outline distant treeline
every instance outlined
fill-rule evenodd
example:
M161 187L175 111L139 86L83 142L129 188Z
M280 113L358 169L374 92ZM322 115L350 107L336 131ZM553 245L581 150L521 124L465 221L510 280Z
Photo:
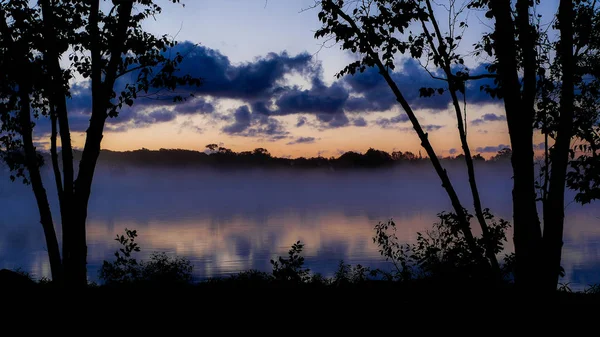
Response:
M208 167L225 167L230 168L251 167L292 168L330 168L334 169L357 168L375 168L388 167L408 163L422 163L427 162L429 158L410 152L395 151L391 153L371 148L364 153L349 151L344 153L338 157L327 157L320 156L308 158L303 157L297 158L285 158L273 156L265 148L257 148L252 151L235 152L224 147L211 144L206 146L206 151L198 151L178 149L170 149L150 150L143 148L139 150L121 152L108 150L102 150L99 159L99 164L106 166L122 165L141 166L152 166L187 167L191 166ZM511 154L510 149L503 149L486 162L494 162L509 160ZM464 163L464 155L460 154L453 157L443 157L442 160L460 163ZM485 158L478 154L473 157L475 161L485 162ZM45 163L50 163L49 154L43 153ZM82 153L75 151L74 156L77 161Z

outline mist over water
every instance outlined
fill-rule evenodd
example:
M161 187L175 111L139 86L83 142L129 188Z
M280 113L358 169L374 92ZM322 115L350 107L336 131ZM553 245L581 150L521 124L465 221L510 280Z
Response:
M90 201L87 231L88 243L88 272L90 280L97 280L97 272L103 260L113 260L118 243L112 239L126 228L138 230L141 252L137 257L145 260L152 252L161 251L187 257L194 264L194 275L197 280L226 275L249 269L270 270L269 259L286 254L290 246L297 240L304 242L307 267L326 276L332 275L341 259L348 263L390 269L390 264L384 261L372 239L377 222L393 218L398 228L398 237L407 242L413 242L417 232L430 228L438 212L451 210L451 205L431 165L415 165L408 164L386 169L332 171L327 169L299 170L252 169L236 170L192 169L165 169L130 167L111 168L101 167L97 170ZM50 272L43 233L31 188L18 182L10 183L8 171L0 171L0 268L21 268L37 277L50 276ZM572 202L566 209L563 263L567 275L560 281L578 289L600 281L600 203L583 206ZM501 163L482 163L476 167L483 205L498 217L512 220L511 190L512 186L510 165ZM473 210L465 169L460 164L448 165L448 171L464 206ZM55 189L50 171L45 169L45 186L51 199L53 214L60 242L60 222ZM571 201L574 193L568 192L567 200ZM509 239L507 251L514 249ZM477 223L471 225L477 233Z

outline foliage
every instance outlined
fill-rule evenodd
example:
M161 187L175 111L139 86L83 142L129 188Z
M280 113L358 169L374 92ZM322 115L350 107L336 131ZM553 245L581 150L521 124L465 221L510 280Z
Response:
M100 6L105 1L51 0L28 1L16 0L0 2L0 157L6 162L13 173L10 179L22 178L25 183L31 182L38 206L48 245L53 278L60 279L64 277L67 283L84 286L86 282L86 260L85 227L88 203L96 164L107 119L117 117L123 108L131 107L139 97L163 99L175 102L183 101L193 88L201 84L201 80L181 73L179 67L185 56L173 50L177 42L168 35L156 36L143 30L144 22L155 18L163 9L152 0L113 1L112 5ZM35 124L29 115L35 118L49 117L51 122L50 144L55 181L63 224L63 253L61 259L45 187L39 173L42 158L37 155L32 135ZM83 154L75 177L67 101L74 94L88 99L90 115ZM57 134L61 136L62 172L58 163ZM175 91L184 87L183 93ZM172 4L180 0L170 0Z
M135 252L139 252L140 248L135 240L137 236L137 231L133 230L125 229L125 235L117 235L116 240L123 246L115 252L116 260L112 262L104 261L99 273L99 278L103 280L107 285L140 283L145 284L159 285L170 284L189 284L192 280L192 267L191 263L188 259L181 257L170 258L166 253L153 253L147 263L143 261L139 262L131 255Z
M600 294L600 282L599 284L595 284L589 285L589 287L584 290L584 293L589 294Z
M292 245L292 246L288 253L288 257L286 258L280 256L275 260L271 259L270 262L273 267L273 276L276 281L280 281L296 283L300 283L307 282L310 278L309 273L311 269L304 268L304 257L300 255L305 245L298 241Z
M475 279L484 279L490 277L490 270L482 252L488 244L492 246L496 255L503 250L504 244L507 240L505 232L510 226L508 222L502 219L496 220L487 208L483 212L489 224L490 235L488 239L492 242L486 242L484 238L476 238L476 251L473 251L467 243L462 232L457 229L457 219L455 214L443 212L438 214L440 221L434 224L432 230L428 230L423 233L417 232L416 244L401 244L396 234L396 223L392 220L378 223L375 227L376 233L372 241L378 245L380 253L387 261L391 261L395 268L392 278L401 281L407 281L415 279L428 278L454 279L458 278ZM505 277L509 274L512 257L508 256L505 261ZM468 214L469 220L473 216Z
M368 267L365 267L360 264L353 266L349 264L344 263L344 261L340 261L337 272L336 271L331 284L338 285L342 285L351 283L355 284L364 282L368 280L370 276L375 276L378 271L372 270Z

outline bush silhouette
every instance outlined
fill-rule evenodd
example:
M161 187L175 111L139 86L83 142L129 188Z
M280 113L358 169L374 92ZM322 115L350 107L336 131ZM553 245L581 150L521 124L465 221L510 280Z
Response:
M139 262L132 256L133 252L140 252L140 247L135 241L137 234L136 230L125 229L125 235L117 235L116 239L123 247L115 252L116 260L112 262L104 261L99 273L99 277L106 285L131 284L160 285L181 285L190 284L192 280L192 272L193 268L190 261L183 257L177 257L171 258L165 253L153 253L147 263L143 261Z

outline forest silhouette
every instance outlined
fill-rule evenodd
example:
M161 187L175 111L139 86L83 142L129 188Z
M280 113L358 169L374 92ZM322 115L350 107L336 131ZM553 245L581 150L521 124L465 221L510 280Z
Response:
M292 158L272 156L266 148L257 148L251 151L244 151L236 152L224 147L213 147L210 143L206 151L199 151L180 149L169 149L149 150L144 148L132 151L121 151L101 150L98 161L99 166L115 167L124 166L186 167L237 168L288 168L299 169L320 168L343 169L358 169L381 168L410 163L415 164L429 163L429 159L409 151L404 152L398 151L388 152L371 148L364 152L348 151L336 156L326 157L322 156ZM510 162L511 148L503 148L487 160L481 155L474 156L475 161L491 163ZM456 156L440 157L441 161L460 163L464 162L464 155L460 154ZM50 161L50 154L40 150L39 154L45 164ZM74 149L73 154L75 160L79 160L82 152Z

